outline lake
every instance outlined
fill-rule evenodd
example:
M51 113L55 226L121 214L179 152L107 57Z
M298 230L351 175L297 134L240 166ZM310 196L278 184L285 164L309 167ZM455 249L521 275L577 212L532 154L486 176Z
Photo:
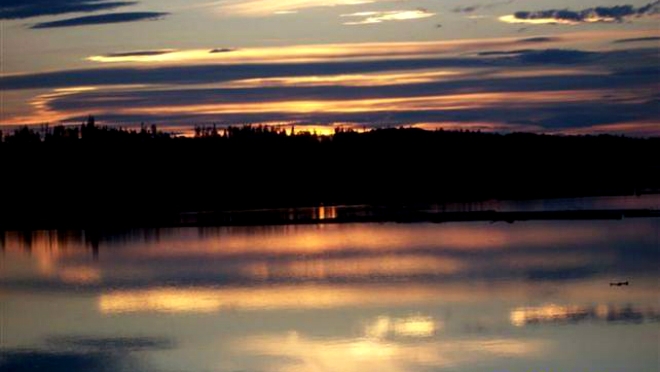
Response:
M115 232L65 231L0 232L0 279L1 343L0 371L131 371L152 372L213 371L224 372L317 371L362 372L445 371L604 372L657 371L659 364L660 304L658 275L660 262L660 218L639 218L607 221L535 221L508 223L470 222L435 224L428 223L336 224L245 227L142 229ZM619 287L609 283L629 282Z

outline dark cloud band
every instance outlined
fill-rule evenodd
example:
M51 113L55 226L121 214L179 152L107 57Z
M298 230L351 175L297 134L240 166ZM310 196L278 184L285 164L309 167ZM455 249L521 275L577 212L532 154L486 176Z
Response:
M110 53L103 56L106 57L110 57L112 58L123 57L150 56L154 56L163 55L175 52L175 49L164 49L162 50L150 50L136 51L122 52Z
M96 0L3 0L0 6L0 19L22 19L40 16L57 15L80 12L92 12L115 9L136 4L136 1L118 1Z
M516 50L497 54L511 56L507 58L487 58L463 57L430 59L426 58L418 58L390 60L337 62L295 63L220 64L177 66L165 66L146 69L137 67L118 67L60 71L10 76L5 76L0 82L0 89L8 90L112 85L137 84L211 84L243 79L312 76L323 76L372 73L405 70L418 70L444 68L516 68L547 64L553 65L588 64L598 62L626 63L630 65L631 58L646 61L654 61L657 55L657 50L653 48L635 50L633 55L629 51L589 52L556 49L540 50Z
M600 7L590 8L579 11L575 11L567 9L556 9L536 11L521 11L514 13L513 20L523 21L546 20L550 22L554 20L558 23L608 22L621 22L629 18L651 15L660 12L660 0L659 0L638 8L631 5L621 5L609 7Z
M652 36L654 37L644 37L636 38L620 39L613 42L617 44L626 43L647 42L660 42L660 37Z
M58 28L108 24L132 22L147 20L157 20L169 15L169 13L159 12L126 12L120 13L105 14L72 18L68 19L49 22L37 23L30 28L34 29Z

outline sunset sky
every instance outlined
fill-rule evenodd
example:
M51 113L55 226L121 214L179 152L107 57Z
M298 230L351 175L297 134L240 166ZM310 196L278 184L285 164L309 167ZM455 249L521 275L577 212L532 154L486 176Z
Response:
M158 124L163 129L185 132L196 124L291 124L321 131L337 126L374 127L402 126L556 133L622 133L639 136L660 135L660 58L660 1L636 0L292 0L4 0L0 6L1 32L1 125L78 123L91 113L103 124L137 125L141 122Z

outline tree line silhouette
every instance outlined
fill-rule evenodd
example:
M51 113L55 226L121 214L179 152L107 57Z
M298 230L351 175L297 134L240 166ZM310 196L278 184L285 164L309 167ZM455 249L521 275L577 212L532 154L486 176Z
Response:
M100 225L147 225L172 224L182 213L264 208L357 204L380 205L414 205L461 201L625 194L657 192L660 188L660 138L632 138L608 135L592 136L556 136L521 133L503 134L462 131L429 131L411 128L378 129L362 132L338 128L333 135L326 136L279 126L196 127L193 138L177 137L147 125L135 130L97 126L92 116L83 125L47 127L36 130L26 127L0 137L0 228L16 227Z

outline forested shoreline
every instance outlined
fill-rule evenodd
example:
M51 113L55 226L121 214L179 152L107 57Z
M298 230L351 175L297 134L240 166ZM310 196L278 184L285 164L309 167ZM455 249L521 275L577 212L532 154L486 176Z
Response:
M432 131L410 128L380 129L361 132L338 128L332 136L321 136L287 127L247 126L222 128L198 127L194 138L178 137L159 131L154 125L133 131L99 126L91 118L81 126L55 127L39 132L26 128L4 135L0 144L1 177L0 198L0 228L102 225L156 225L176 220L182 212L211 212L248 209L340 205L404 206L457 201L540 198L601 195L628 195L660 191L660 138L632 138L608 135L594 136L555 136L520 133L504 134L474 132Z

